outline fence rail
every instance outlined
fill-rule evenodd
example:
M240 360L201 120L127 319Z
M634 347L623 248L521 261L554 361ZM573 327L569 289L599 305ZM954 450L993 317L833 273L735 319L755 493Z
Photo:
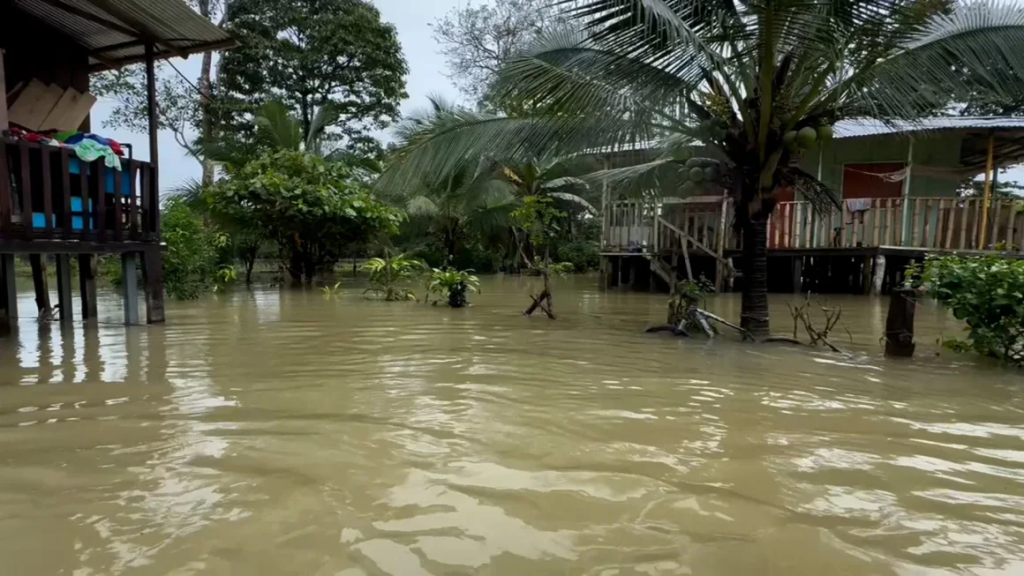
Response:
M33 240L37 239L109 242L133 241L157 242L160 236L159 211L159 192L153 184L157 179L156 169L149 163L136 160L121 159L121 170L106 166L101 158L92 162L82 162L72 149L10 139L0 139L0 239Z
M891 246L951 250L996 250L1024 253L1024 200L992 199L986 215L982 199L932 198L912 198L905 204L902 198L877 198L860 201L843 201L841 210L823 213L814 209L812 204L806 201L784 202L778 204L770 220L767 233L769 249L811 249ZM612 203L605 217L604 251L634 250L658 244L667 249L671 238L654 238L655 214L717 253L741 247L739 239L732 229L734 205L730 199L717 203L660 205L635 201Z

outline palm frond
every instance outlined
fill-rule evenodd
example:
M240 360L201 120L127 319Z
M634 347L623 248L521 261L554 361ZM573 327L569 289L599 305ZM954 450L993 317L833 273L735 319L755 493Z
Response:
M585 199L577 195L564 192L549 192L547 196L576 204L592 214L597 214L598 212L596 208Z
M951 14L934 16L925 23L911 40L896 48L892 54L854 76L839 89L840 106L851 114L863 114L882 119L892 118L911 119L920 117L955 100L965 101L978 91L1011 96L1024 92L1024 10L1016 6L979 2L962 6Z
M287 107L281 101L270 101L263 105L255 119L258 137L275 149L300 150L303 144L302 128L298 120L293 117Z

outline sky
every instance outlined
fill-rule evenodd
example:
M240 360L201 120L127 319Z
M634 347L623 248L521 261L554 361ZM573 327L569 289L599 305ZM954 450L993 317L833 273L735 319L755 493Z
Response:
M445 75L446 67L429 25L455 7L466 4L466 0L373 0L384 20L395 25L410 71L406 81L408 97L402 104L402 114L428 106L427 96L437 94L454 101L459 100L459 93ZM160 176L162 190L166 192L174 189L189 179L198 179L202 173L199 163L185 154L170 132L161 132L159 138ZM147 134L103 127L103 123L110 117L114 104L102 98L92 109L93 131L116 140L135 144L134 152L139 159L148 160ZM194 83L198 77L201 57L197 54L185 60L175 59L171 62ZM172 69L165 67L167 72L174 74ZM386 132L378 137L386 138Z

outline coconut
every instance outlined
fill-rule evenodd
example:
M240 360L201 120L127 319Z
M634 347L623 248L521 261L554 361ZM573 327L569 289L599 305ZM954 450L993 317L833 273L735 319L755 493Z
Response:
M689 181L697 183L702 182L705 178L705 174L704 169L698 167L690 168L689 175Z
M699 159L691 157L686 162L685 166L688 168L697 168L701 166L701 162Z
M795 143L797 136L797 131L789 131L783 134L782 140L785 145L789 146Z
M831 139L833 136L833 127L825 125L818 127L817 132L817 138L822 141Z
M693 181L685 180L680 187L680 191L689 194L696 192L697 188L696 184Z
M720 179L720 175L719 170L716 166L711 166L704 169L705 179L710 182L714 182Z
M804 127L797 133L796 142L803 148L809 148L814 144L817 138L817 131L812 127Z

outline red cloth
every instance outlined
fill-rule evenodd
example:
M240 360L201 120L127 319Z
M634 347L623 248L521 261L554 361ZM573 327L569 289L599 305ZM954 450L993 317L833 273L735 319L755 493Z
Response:
M114 153L118 156L124 156L124 153L120 143L115 140L108 138L109 146Z

